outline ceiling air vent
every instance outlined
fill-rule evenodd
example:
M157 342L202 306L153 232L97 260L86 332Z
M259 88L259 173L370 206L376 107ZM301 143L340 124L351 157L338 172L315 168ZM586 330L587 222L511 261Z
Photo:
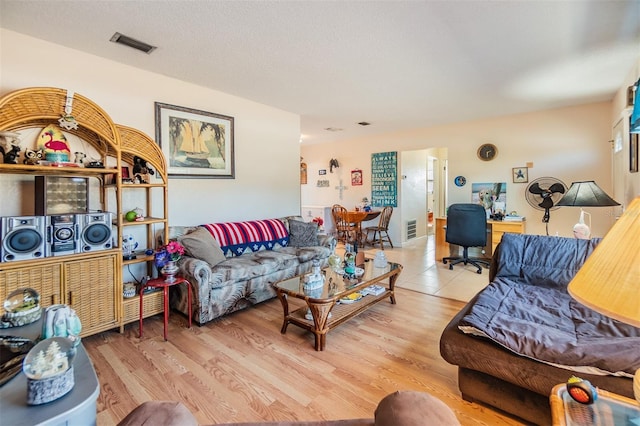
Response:
M116 32L111 38L110 41L124 45L130 47L148 54L157 48L156 47L146 43Z

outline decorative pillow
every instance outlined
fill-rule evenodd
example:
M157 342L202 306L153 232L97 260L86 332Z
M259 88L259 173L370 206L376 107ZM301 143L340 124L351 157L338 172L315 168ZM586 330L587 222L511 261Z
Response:
M185 248L186 253L190 256L205 261L212 267L227 259L226 258L218 243L209 232L209 231L201 227L192 232L179 237L178 240Z
M318 227L317 223L311 222L307 223L302 221L290 220L289 223L290 230L289 241L289 245L295 247L299 247L318 246L318 234L317 236Z

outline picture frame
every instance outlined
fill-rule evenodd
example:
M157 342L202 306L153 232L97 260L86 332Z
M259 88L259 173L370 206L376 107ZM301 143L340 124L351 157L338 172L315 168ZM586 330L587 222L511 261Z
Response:
M351 185L354 186L362 186L363 184L363 177L362 170L358 169L355 169L351 171Z
M235 178L234 127L234 117L163 103L155 102L155 108L156 140L167 160L169 177L194 178Z
M528 181L528 168L526 167L514 167L516 168L512 168L512 175L513 183L527 183Z
M326 175L326 169L320 169L318 172L319 175Z
M638 167L639 157L639 144L640 134L630 133L629 148L629 169L630 173L637 173L639 169Z

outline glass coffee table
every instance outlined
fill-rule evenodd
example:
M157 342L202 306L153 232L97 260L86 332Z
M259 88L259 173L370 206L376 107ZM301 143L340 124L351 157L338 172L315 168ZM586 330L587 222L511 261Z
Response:
M635 400L599 389L597 399L593 404L587 405L578 403L568 394L565 383L554 386L550 398L553 426L574 426L603 425L612 426L616 425L633 426L640 424L640 406Z
M341 268L334 269L329 267L323 269L324 282L315 288L305 287L305 274L278 282L273 286L282 305L284 318L281 333L285 334L289 322L313 333L315 337L315 349L320 352L325 348L327 332L388 297L391 304L395 304L395 283L402 269L401 265L389 261L385 267L375 267L372 259L365 259L364 265L360 265L362 274L358 277L345 275ZM304 300L306 305L289 313L288 296ZM367 294L363 296L358 296L361 292Z

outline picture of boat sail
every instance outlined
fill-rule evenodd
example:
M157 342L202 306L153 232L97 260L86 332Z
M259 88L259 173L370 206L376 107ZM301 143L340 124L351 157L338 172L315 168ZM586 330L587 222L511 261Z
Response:
M162 150L168 158L169 168L169 174L199 177L233 177L233 118L216 114L171 105L156 103L156 130Z

